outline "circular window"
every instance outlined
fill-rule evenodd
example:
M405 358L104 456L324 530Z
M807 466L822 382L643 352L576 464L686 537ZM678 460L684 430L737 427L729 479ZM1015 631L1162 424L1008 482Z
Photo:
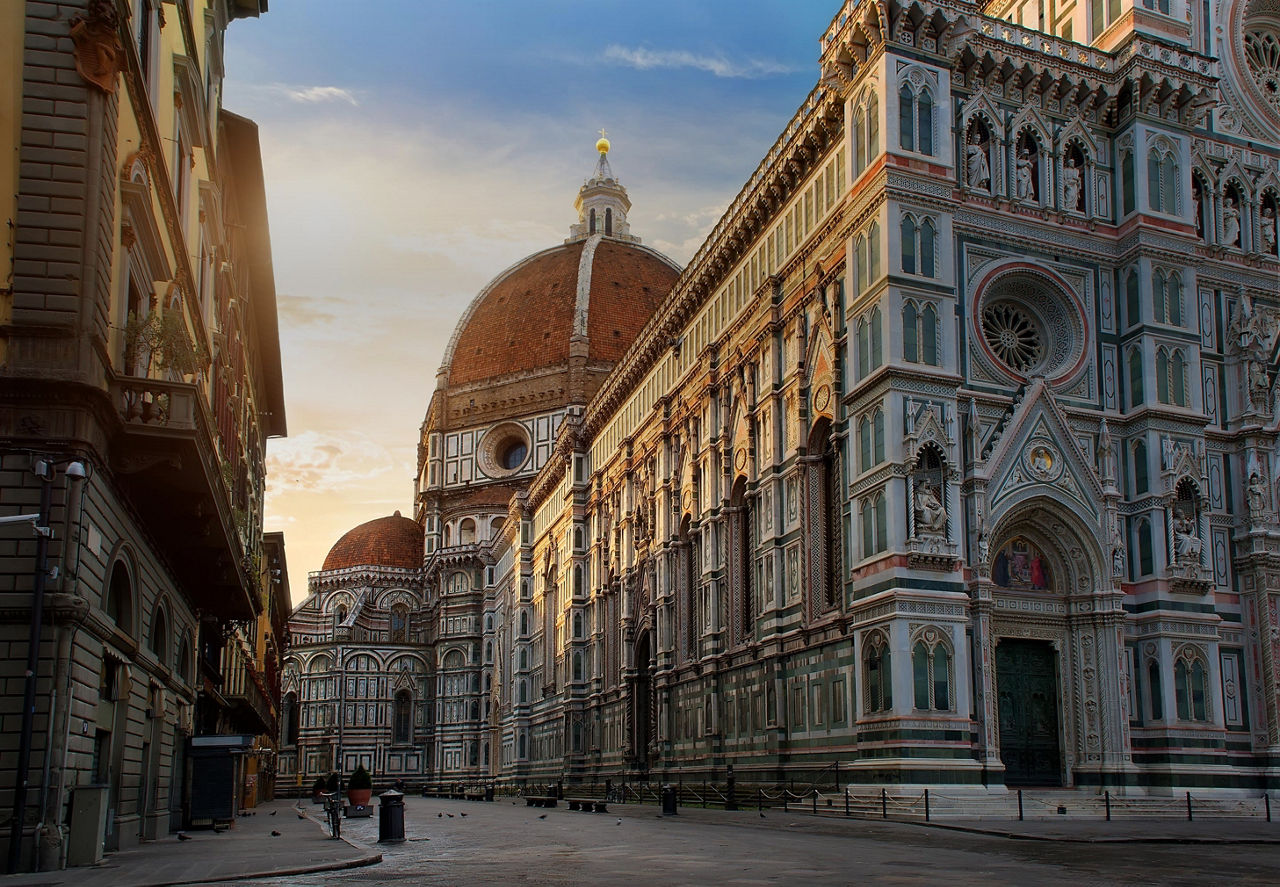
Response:
M504 446L499 455L499 464L505 469L514 471L524 464L529 449L523 440L514 440L509 442Z
M973 316L978 336L992 369L999 368L1020 377L1043 376L1049 379L1060 379L1074 372L1082 361L1087 332L1083 313L1073 295L1055 280L1033 269L1017 268L999 273L982 288Z
M1043 359L1044 353L1042 331L1037 321L1017 304L1008 302L986 305L983 311L982 323L984 336L988 344L999 359L1011 368L1024 373L1034 368Z
M523 425L513 422L507 422L494 427L487 432L481 441L478 454L481 468L487 477L496 478L509 476L524 468L529 459L530 441L528 433Z

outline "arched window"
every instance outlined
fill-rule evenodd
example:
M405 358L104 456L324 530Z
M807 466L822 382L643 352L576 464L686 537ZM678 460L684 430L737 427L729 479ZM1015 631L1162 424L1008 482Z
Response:
M1149 470L1147 462L1147 448L1144 441L1140 440L1133 445L1133 467L1134 489L1135 494L1146 494L1149 490Z
M875 632L866 639L863 657L864 671L863 679L867 713L876 713L890 710L893 704L892 697L891 654L887 640L881 632Z
M591 208L589 212L589 234L595 234L597 229L596 208Z
M1157 268L1152 275L1153 318L1158 322L1166 322L1166 309L1165 274Z
M856 332L856 337L858 364L858 378L862 379L869 375L871 368L870 326L865 318L858 321Z
M283 725L283 734L282 741L285 746L296 746L298 737L300 724L300 714L297 696L295 692L288 692L282 701L282 714L281 721Z
M937 341L937 313L935 307L928 303L920 314L920 334L921 360L925 365L938 366Z
M476 540L476 524L474 520L470 518L466 518L459 523L459 538L458 543L461 545L468 545L475 544Z
M910 215L903 215L901 222L901 263L903 272L912 274L916 273L916 250L917 230L914 218Z
M103 607L105 613L115 624L118 629L127 635L131 635L133 630L133 601L132 584L128 569L122 561L116 561L113 567L106 597Z
M1207 672L1202 659L1198 654L1185 649L1175 662L1174 677L1177 716L1179 720L1202 722L1207 721Z
M524 671L528 669L528 651L526 647L521 647L518 656L518 669Z
M1136 190L1134 153L1130 150L1124 150L1121 155L1122 208L1123 214L1127 215L1135 211L1136 205Z
M925 632L915 643L912 650L913 685L914 691L914 707L919 710L951 711L952 707L950 695L951 681L951 654L939 635L933 632Z
M605 213L605 236L613 236L613 217L611 208L606 208Z
M918 321L918 312L914 302L908 301L904 304L902 329L903 333L903 359L908 362L918 362L919 358L918 340L919 336Z
M178 675L185 681L190 682L192 675L192 668L191 655L192 645L187 635L183 632L179 639L175 664Z
M1148 201L1151 211L1174 215L1178 214L1177 186L1178 170L1176 159L1172 151L1164 146L1157 146L1148 153Z
M868 98L866 119L867 123L867 141L868 151L867 156L868 164L880 154L879 141L879 126L878 103L877 95L873 91Z
M1158 720L1163 719L1163 704L1161 674L1160 664L1157 659L1152 658L1147 661L1147 700L1151 719Z
M903 333L903 357L906 362L917 362L933 366L938 365L937 344L937 313L933 304L926 304L920 309L914 301L909 300L904 304L902 325Z
M1153 542L1151 522L1144 517L1137 520L1137 567L1139 576L1150 576L1153 572Z
M528 636L530 628L529 627L529 615L527 610L521 610L520 614L519 631L521 637Z
M1130 408L1135 407L1144 403L1143 362L1141 348L1135 345L1128 353L1128 372L1129 380Z
M882 314L878 306L871 311L869 322L870 328L870 365L873 370L883 365Z
M1171 402L1175 405L1187 407L1186 374L1185 360L1182 352L1179 348L1173 352L1170 361L1169 371L1170 375L1170 388Z
M866 123L864 111L859 107L854 113L852 130L854 174L855 178L865 169L869 161L869 154L866 142Z
M882 273L880 258L880 239L878 222L872 221L867 230L868 246L868 260L867 264L868 272L867 282L868 286L878 280Z
M572 660L572 680L580 683L583 679L583 659L581 650L574 650Z
M518 692L517 697L519 705L528 703L527 683L524 679L518 681ZM522 750L522 757L523 755L523 742L524 738L522 734L521 738Z
M915 117L914 94L910 87L907 83L903 83L899 90L899 115L900 147L905 150L915 150Z
M853 287L853 293L858 296L866 286L867 278L867 243L864 235L859 235L856 240L854 252Z
M931 278L935 276L935 228L932 219L925 218L920 227L920 275Z
M401 690L395 694L393 706L393 743L402 745L411 743L412 709L412 699L409 691Z
M157 607L153 619L150 647L160 664L164 667L169 667L168 652L168 622L164 607Z
M884 414L882 409L877 409L871 413L864 415L859 422L860 471L866 471L884 461L885 454L884 435Z
M1130 270L1125 278L1126 315L1125 319L1129 327L1141 323L1141 309L1139 283L1136 271Z
M409 618L408 607L403 604L396 604L391 608L390 627L390 643L408 643L409 630L408 632Z
M860 517L863 541L863 558L869 557L884 550L887 546L887 515L883 492L877 492L863 499L860 508Z

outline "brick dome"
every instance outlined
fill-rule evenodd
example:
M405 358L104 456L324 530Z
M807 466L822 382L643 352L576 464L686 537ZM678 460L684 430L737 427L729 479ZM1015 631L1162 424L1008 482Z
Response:
M406 568L419 568L422 564L424 544L422 529L414 520L402 516L397 510L394 515L373 520L360 525L344 534L330 550L322 566L323 570L337 570L357 566L376 566Z
M679 275L679 267L658 252L635 243L596 235L534 254L503 272L476 297L458 324L440 369L452 387L568 364L572 340L586 342L588 363L617 363L670 290Z

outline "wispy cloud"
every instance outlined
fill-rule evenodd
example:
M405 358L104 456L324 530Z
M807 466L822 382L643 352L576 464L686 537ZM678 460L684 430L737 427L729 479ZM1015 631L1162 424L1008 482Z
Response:
M358 107L359 102L356 96L352 91L334 86L294 86L283 84L275 84L272 88L296 103L315 104L330 102L342 102Z
M397 460L387 447L360 433L335 434L308 430L295 436L274 442L267 459L269 493L280 493L292 486L300 486L312 492L322 492L365 487L370 481L396 469L405 470L406 466L397 464Z
M731 60L720 54L700 54L685 50L654 50L642 47L626 47L614 44L604 50L603 57L605 61L641 70L658 69L693 69L708 72L717 77L755 79L784 74L793 73L794 68L772 60L757 59Z

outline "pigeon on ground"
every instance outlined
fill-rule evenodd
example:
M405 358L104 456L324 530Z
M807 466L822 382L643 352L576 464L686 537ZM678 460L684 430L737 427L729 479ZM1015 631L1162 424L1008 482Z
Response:
M450 813L445 814L450 818L454 818L454 814Z
M307 818L306 814L301 811L298 811L298 818L301 820L306 820Z
M443 818L443 814L442 812L438 812L437 814L438 818Z
M468 814L466 812L462 812L459 814L463 817L466 817Z
M274 810L270 813L271 816L275 816L276 815L278 811Z
M179 841L187 841L193 839L188 835L184 833L180 832L176 834Z
M543 813L545 814L540 814L538 818L541 819L545 819L547 815L547 814Z
M759 813L760 818L766 818L765 814L762 812Z
M271 836L281 836L281 832L277 830L272 830L271 832Z
M616 825L620 826L622 823L622 819L620 818L618 818L616 822Z

